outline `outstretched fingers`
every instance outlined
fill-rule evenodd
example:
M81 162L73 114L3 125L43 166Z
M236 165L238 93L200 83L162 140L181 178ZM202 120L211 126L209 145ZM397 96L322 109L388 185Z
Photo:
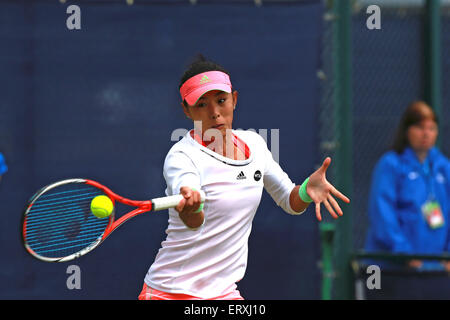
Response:
M318 220L319 221L323 220L322 219L320 209L320 202L316 202L318 203L315 203L315 207L316 217Z
M350 199L343 194L334 187L332 187L331 192L332 194L342 200L347 203L350 203Z
M336 200L335 200L331 194L328 195L328 200L335 210L339 216L342 216L343 214L343 212Z
M321 167L320 170L321 171L324 173L325 173L329 166L331 162L331 158L329 157L327 157L323 162Z
M329 200L324 200L324 202L323 202L325 207L333 218L336 219L338 218L338 216L333 209L328 201Z

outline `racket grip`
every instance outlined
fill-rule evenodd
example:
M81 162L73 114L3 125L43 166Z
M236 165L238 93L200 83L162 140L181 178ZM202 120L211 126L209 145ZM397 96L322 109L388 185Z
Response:
M164 197L152 199L152 210L155 211L165 210L167 209L176 207L180 201L184 198L181 194L177 194L179 195L176 195ZM205 193L201 190L197 191L200 193L201 197L201 201L204 202L206 198L206 197Z

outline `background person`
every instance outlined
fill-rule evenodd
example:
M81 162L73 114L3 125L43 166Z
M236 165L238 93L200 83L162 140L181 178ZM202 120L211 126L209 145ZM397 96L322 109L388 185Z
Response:
M8 170L8 168L4 157L2 153L0 151L0 181L1 181L3 174L7 172Z
M381 157L374 169L369 200L368 214L370 223L365 248L367 252L385 252L409 254L428 254L439 255L450 250L450 165L449 161L438 149L435 145L438 134L438 120L433 111L425 102L415 101L408 106L401 119L392 149ZM416 260L408 262L410 267L419 268L436 264ZM442 263L449 271L450 263Z

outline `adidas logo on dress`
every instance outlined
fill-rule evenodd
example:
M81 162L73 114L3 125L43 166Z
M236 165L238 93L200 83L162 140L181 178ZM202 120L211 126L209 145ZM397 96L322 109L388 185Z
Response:
M242 172L244 171L241 171L236 178L238 180L246 179L246 177L244 173Z

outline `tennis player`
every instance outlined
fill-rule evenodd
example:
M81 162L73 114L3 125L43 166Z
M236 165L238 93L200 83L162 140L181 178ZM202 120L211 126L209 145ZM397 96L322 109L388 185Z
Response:
M334 196L346 202L351 201L326 180L326 171L332 159L327 158L319 169L310 175L302 185L295 185L273 158L264 139L254 132L233 130L233 117L237 104L238 93L233 89L228 72L222 67L199 56L182 76L180 90L183 111L194 123L194 128L170 149L166 157L163 172L167 185L166 194L171 195L181 193L184 197L176 208L169 210L167 236L145 278L143 288L139 296L141 300L163 300L208 299L239 300L243 299L235 284L244 277L247 264L248 242L253 220L261 199L263 188L286 213L297 215L302 214L311 202L315 203L317 220L321 220L320 206L322 202L334 219L343 214ZM202 204L198 192L201 188L206 194L206 201Z

